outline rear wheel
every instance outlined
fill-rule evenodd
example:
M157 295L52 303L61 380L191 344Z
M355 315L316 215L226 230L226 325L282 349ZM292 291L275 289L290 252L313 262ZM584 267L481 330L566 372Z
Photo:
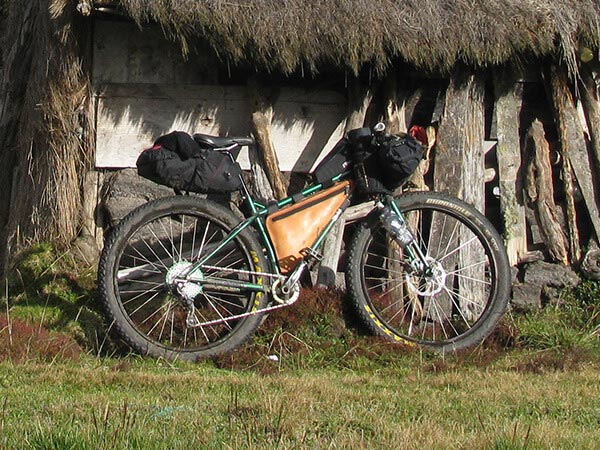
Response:
M260 272L266 271L267 263L255 238L246 229L219 251L214 251L239 221L230 211L216 203L191 197L170 197L145 204L128 215L113 231L107 241L100 260L98 285L100 296L112 327L125 342L138 353L170 359L196 360L230 351L244 343L260 324L263 315L255 314L232 320L228 318L260 310L266 306L267 296L257 289L264 283ZM193 281L181 282L194 263L213 253L195 276Z
M459 200L442 194L430 192L406 193L394 200L407 220L407 224L423 253L430 269L425 272L418 259L409 258L408 251L394 242L379 220L362 223L350 243L347 278L350 301L361 319L371 331L395 341L445 352L455 351L477 345L496 327L506 308L510 291L510 269L501 238L486 218L471 206Z

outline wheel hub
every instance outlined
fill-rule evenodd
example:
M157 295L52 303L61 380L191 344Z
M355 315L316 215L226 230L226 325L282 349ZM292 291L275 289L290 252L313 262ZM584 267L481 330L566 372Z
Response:
M193 299L202 292L202 288L199 284L181 279L182 275L188 272L189 269L193 264L187 261L181 261L176 263L167 271L166 278L166 283L171 289L171 290L180 294L186 299Z
M434 296L443 290L445 286L448 274L439 262L430 257L426 257L426 261L428 266L428 270L416 269L411 273L407 273L405 276L406 283L411 291L421 296Z

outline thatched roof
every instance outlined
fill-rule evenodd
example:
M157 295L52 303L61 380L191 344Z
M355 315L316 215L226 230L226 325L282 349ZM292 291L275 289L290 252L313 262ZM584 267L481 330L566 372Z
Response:
M365 0L118 0L122 8L138 22L155 21L161 24L168 34L180 39L185 49L198 37L208 40L223 58L233 61L250 61L262 67L290 72L302 67L317 68L324 62L356 71L366 63L378 69L383 69L398 57L422 69L446 70L459 61L476 66L489 66L517 58L521 60L549 55L562 60L573 70L576 66L578 48L582 42L597 49L600 42L600 3L596 0L380 0L374 2Z

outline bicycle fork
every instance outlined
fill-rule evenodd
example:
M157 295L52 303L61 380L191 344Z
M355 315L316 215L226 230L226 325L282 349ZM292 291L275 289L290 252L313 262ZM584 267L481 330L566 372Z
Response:
M379 218L385 230L389 233L391 237L401 248L406 250L409 256L414 269L421 271L425 275L431 275L432 269L430 262L422 250L415 236L408 226L406 218L396 206L392 200L389 200L386 205L380 201L375 204L379 211Z

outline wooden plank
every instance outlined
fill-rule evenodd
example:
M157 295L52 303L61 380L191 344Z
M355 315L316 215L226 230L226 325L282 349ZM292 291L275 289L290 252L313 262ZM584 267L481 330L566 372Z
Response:
M567 202L567 221L569 234L570 256L571 263L579 262L581 255L574 198L573 194L575 185L571 175L571 167L574 174L589 214L596 236L600 236L600 215L598 207L599 203L598 193L594 188L594 181L591 169L590 158L573 96L569 88L565 69L552 65L550 79L550 85L560 143L560 150L563 161L562 177L565 184L565 190Z
M553 177L550 159L550 148L546 139L542 123L536 119L533 123L526 136L525 147L528 158L526 165L526 174L524 186L526 195L534 210L536 218L551 258L555 261L566 265L568 261L567 247L561 226L558 219L557 208L554 199Z
M438 191L444 191L461 198L472 204L481 211L485 210L484 197L484 125L483 104L484 86L482 76L473 74L464 74L468 69L458 69L452 78L446 94L446 101L445 108L438 133L435 159L434 164L434 188Z
M324 242L322 251L323 257L317 273L317 285L330 287L335 285L336 276L341 249L345 224L345 217L341 216L331 230ZM345 125L345 132L364 126L366 113L372 99L373 91L356 81L351 84L349 91L348 106L348 115Z
M514 74L506 72L494 74L494 84L496 100L495 106L497 141L496 153L498 164L498 171L500 194L500 200L504 229L503 236L509 259L510 265L516 265L527 252L527 239L525 213L522 191L523 183L520 170L521 161L520 135L519 131L523 84L517 82Z
M213 51L207 46L197 45L187 58L183 55L179 43L166 39L160 26L156 24L145 24L140 27L133 22L102 20L94 21L93 58L93 81L95 86L105 83L140 83L163 84L205 84L216 85L218 81L218 63Z
M484 80L480 73L472 73L465 67L460 66L455 69L446 92L444 113L442 117L438 134L434 164L434 190L447 192L472 204L481 211L485 211L484 152L484 113L483 108L484 90ZM445 259L445 264L452 266L456 264L467 269L461 273L466 276L458 278L458 289L461 294L472 300L471 306L477 304L484 293L482 288L469 279L482 279L482 265L472 265L473 261L483 260L484 256L474 244L462 245L471 241L468 230L461 228L460 233L449 233L445 218L433 217L428 248L458 248L462 249ZM440 301L439 308L447 314L451 314L452 308L451 300L447 299L445 303ZM461 312L468 317L479 313L467 304ZM454 276L448 276L446 285L452 290L456 280ZM427 303L424 310L428 310Z
M228 136L250 134L250 106L246 87L232 86L183 86L167 85L111 84L100 87L97 94L97 122L96 167L109 168L134 167L138 154L161 135L176 130ZM310 91L294 88L282 88L275 101L271 132L273 141L282 171L308 172L337 142L343 135L345 120L344 98L339 94L329 91ZM247 152L243 152L238 159L245 170L251 168Z
M584 64L581 70L581 83L582 85L580 90L582 107L587 125L587 130L590 137L590 146L593 163L597 170L600 170L600 98L598 90L598 84L597 80L600 69L589 64ZM598 186L597 181L593 185ZM600 236L596 235L597 240Z

